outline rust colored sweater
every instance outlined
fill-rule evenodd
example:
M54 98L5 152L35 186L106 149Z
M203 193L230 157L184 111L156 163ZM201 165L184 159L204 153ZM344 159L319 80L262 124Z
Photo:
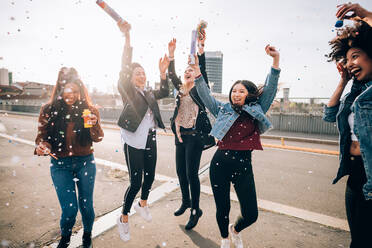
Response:
M97 115L97 122L94 126L90 128L90 133L91 141L85 146L81 146L77 140L76 132L75 134L74 129L75 122L67 122L66 132L64 134L66 146L64 150L59 147L52 147L48 140L48 123L49 113L46 111L48 104L42 106L39 117L38 130L37 136L35 140L35 144L37 145L41 142L48 147L51 151L51 153L57 157L80 156L85 156L93 153L93 149L92 142L100 142L103 138L104 134L100 124L100 119L98 110L93 106L89 108L92 114ZM34 153L36 155L36 149Z

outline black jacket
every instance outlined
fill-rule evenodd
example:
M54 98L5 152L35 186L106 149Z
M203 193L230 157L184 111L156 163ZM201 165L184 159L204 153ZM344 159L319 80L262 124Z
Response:
M190 96L194 102L198 105L198 113L194 129L203 136L204 150L215 145L215 141L213 137L208 134L212 128L208 117L206 109L203 103L198 94L195 85L189 92ZM175 63L173 59L170 63L168 70L169 76L174 86L178 91L176 98L176 107L174 111L173 116L171 119L171 128L173 133L175 134L176 144L178 143L178 139L176 134L175 121L178 114L179 107L180 105L180 101L181 95L179 91L182 85L182 81L178 77L175 72ZM198 55L200 69L203 76L209 88L208 81L205 64L205 57L204 52L202 55Z
M132 59L132 48L125 47L122 59L122 68L120 73L120 77L118 83L118 88L122 98L124 107L117 124L124 129L132 132L136 131L149 107L154 115L154 121L156 122L157 126L164 129L165 127L161 118L160 112L157 100L169 96L168 78L161 80L160 86L160 90L145 90L143 95L139 90L137 90L131 81L131 74L130 67Z

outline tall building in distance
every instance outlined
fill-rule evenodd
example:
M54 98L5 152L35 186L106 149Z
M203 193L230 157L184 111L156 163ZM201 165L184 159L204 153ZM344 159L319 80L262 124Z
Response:
M9 74L8 69L4 68L0 68L0 85L9 85Z
M222 81L223 61L223 55L221 51L207 51L205 52L206 64L206 68L207 74L211 88L212 92L218 93L222 93Z

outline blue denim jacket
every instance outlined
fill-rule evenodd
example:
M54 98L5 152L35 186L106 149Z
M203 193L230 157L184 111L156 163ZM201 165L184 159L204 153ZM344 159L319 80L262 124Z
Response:
M350 127L348 121L349 114L353 111L355 115L354 128L354 132L357 137L360 144L360 148L367 178L367 182L363 187L363 192L367 200L372 200L372 80L364 85L358 83L354 83L350 92L343 97L338 105L331 107L325 106L323 120L330 122L336 122L339 131L340 155L339 157L340 161L339 169L336 177L332 183L335 183L344 176L350 174L349 161L349 150L351 142L350 131ZM356 96L352 93L362 87L363 92Z
M221 141L235 121L240 116L233 109L230 102L226 103L219 102L210 94L210 90L205 83L203 77L201 77L195 80L195 83L197 91L204 104L214 116L216 120L211 130L210 134ZM280 69L271 68L271 72L267 76L262 94L257 102L247 105L246 103L243 107L243 110L250 114L254 119L258 120L259 129L261 134L273 126L265 115L272 103L276 94L280 70Z

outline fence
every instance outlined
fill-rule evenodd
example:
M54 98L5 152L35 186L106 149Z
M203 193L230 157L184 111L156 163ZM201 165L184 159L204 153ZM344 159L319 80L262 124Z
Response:
M274 127L274 130L292 132L298 132L305 133L314 134L337 135L338 133L335 123L330 123L323 121L321 115L304 114L286 113L270 113L269 118L272 123ZM40 109L40 106L18 105L6 105L0 104L0 110L20 112L39 113ZM100 111L101 119L109 121L116 121L119 117L122 109L116 108L102 108L98 110ZM174 113L172 109L161 109L161 115L165 125L170 126L170 119Z

